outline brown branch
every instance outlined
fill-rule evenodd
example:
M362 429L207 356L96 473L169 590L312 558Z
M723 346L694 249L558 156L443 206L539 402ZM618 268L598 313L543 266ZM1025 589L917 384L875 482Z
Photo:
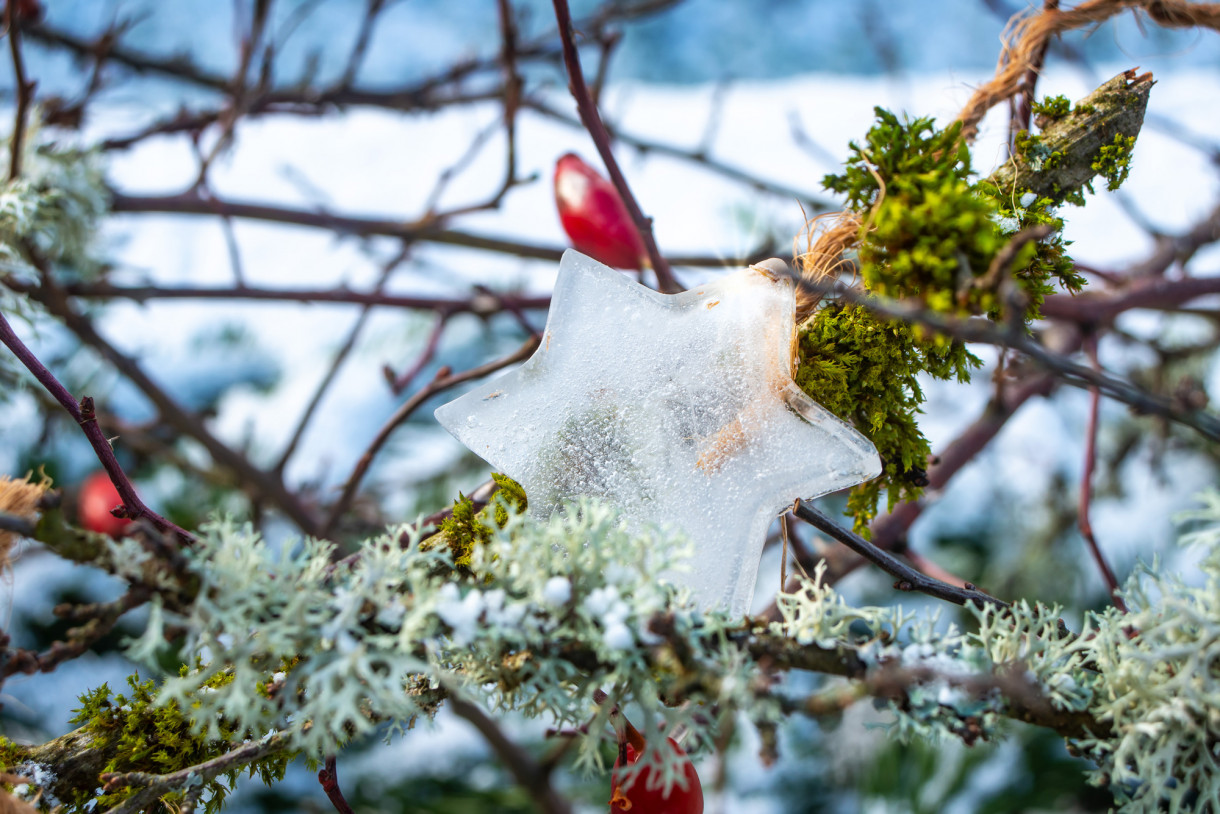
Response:
M1070 30L1093 26L1130 9L1142 10L1157 23L1166 27L1205 27L1220 30L1220 3L1204 3L1191 0L1086 0L1069 10L1044 8L1036 14L1020 18L1014 17L1006 31L1005 42L995 77L977 89L957 117L963 124L962 135L968 140L973 140L979 123L991 107L1013 96L1021 90L1023 78L1051 38Z
M42 653L26 650L7 648L8 636L4 633L0 644L0 684L5 678L18 673L30 674L53 671L62 663L78 657L113 630L119 620L126 612L143 604L149 600L153 592L151 588L141 585L132 587L120 599L106 603L97 603L87 606L80 613L89 615L82 625L69 629L64 640L54 642Z
M1098 388L1094 387L1089 390L1090 402L1085 440L1084 462L1082 470L1078 514L1078 527L1088 546L1093 559L1109 591L1115 606L1125 613L1127 608L1119 593L1119 585L1114 573L1097 542L1090 521L1090 508L1092 492L1092 483L1096 460L1096 440L1098 432L1101 393ZM1086 353L1095 370L1101 370L1097 352L1097 336L1090 333L1084 340Z
M232 471L241 482L276 506L306 533L314 533L316 520L276 476L258 468L243 455L221 442L207 427L201 418L185 409L148 376L135 360L121 352L99 334L91 322L72 307L65 292L52 284L48 275L44 274L44 284L29 293L84 343L93 347L121 373L136 385L159 411L163 419L183 434L196 439L218 464ZM126 504L127 500L114 471L107 467Z
M1036 86L1050 42L1050 36L1035 47L1026 71L1021 80L1019 96L1013 101L1012 117L1009 127L1009 143L1010 151L1015 145L1016 134L1023 130L1027 132L1030 128L1033 103L1035 98ZM1043 12L1057 11L1059 7L1059 0L1044 0Z
M400 395L423 369L434 357L448 320L448 314L441 313L437 317L422 350L412 365L399 376L387 365L383 368L383 372L394 395Z
M612 141L622 143L643 154L652 153L691 163L718 175L757 190L796 201L809 213L814 214L832 210L836 205L827 199L784 184L759 178L742 169L707 155L633 135L610 125L605 125ZM528 96L523 102L524 106L541 115L575 128L584 128L580 120L551 107L542 100ZM670 257L672 265L691 265Z
M598 150L606 169L628 212L642 241L657 279L659 291L672 293L682 290L673 275L667 260L661 255L652 232L651 219L644 215L613 155L610 145L610 136L603 123L585 82L575 42L571 16L567 0L553 0L569 82L569 89L576 101L581 120Z
M434 379L414 394L389 418L370 443L356 464L322 528L320 536L329 536L335 528L340 518L348 509L360 484L372 463L373 459L396 429L417 409L432 396L461 383L481 377L528 358L539 345L539 337L531 337L518 350L506 357L454 374L446 367L441 368Z
M557 793L550 783L550 775L543 766L533 759L526 750L510 741L495 721L476 705L463 699L456 693L451 693L448 701L450 709L457 715L473 725L512 774L520 786L527 792L539 811L545 814L567 814L572 811L571 804Z
M295 429L272 471L282 478L287 464L297 447L325 394L336 379L339 371L354 348L371 315L373 305L366 304L350 329L344 342L335 354L327 371L315 389L314 393L298 421ZM408 255L405 247L383 267L381 274L374 288L374 294L380 294L393 271Z
M191 299L233 301L283 301L303 303L326 302L434 311L446 317L467 312L482 317L490 316L502 310L532 310L549 308L550 296L522 297L509 294L484 295L480 294L464 299L417 297L388 294L376 289L370 292L356 292L344 288L312 289L233 287L206 287L118 286L103 282L91 283L68 283L61 288L66 295L91 299L126 299L141 303L164 299ZM40 290L37 286L10 276L0 278L5 286L18 293L33 294Z
M22 51L21 36L22 15L15 0L6 0L4 13L14 73L16 99L13 130L10 146L10 155L8 179L12 181L20 177L22 168L22 159L27 126L28 113L35 84L27 79Z
M540 260L559 261L565 248L514 241L443 228L435 225L416 225L394 220L348 216L256 203L202 199L196 192L189 190L181 194L162 196L129 196L119 192L112 193L112 211L122 213L163 213L226 216L318 228L360 237L373 236L395 237L404 241L452 245ZM684 266L722 268L735 265L746 265L769 256L767 246L742 258L733 259L707 256L674 256L673 263Z
M794 277L795 283L808 294L823 295L832 293L844 302L863 306L884 317L922 326L964 342L975 342L1010 348L1023 354L1039 366L1055 374L1061 381L1083 389L1096 386L1109 397L1127 404L1140 413L1157 415L1191 428L1210 440L1220 441L1220 417L1200 409L1182 409L1172 399L1143 390L1129 382L1079 364L1049 350L1029 336L1021 325L998 326L984 318L958 319L929 309L919 300L901 301L869 295L834 280L815 281Z
M107 439L97 423L93 399L87 396L78 403L65 387L18 337L5 317L0 312L0 340L79 425L122 499L125 516L132 519L145 518L159 531L176 535L181 542L189 543L195 539L191 534L150 509L138 496L133 485L121 468Z

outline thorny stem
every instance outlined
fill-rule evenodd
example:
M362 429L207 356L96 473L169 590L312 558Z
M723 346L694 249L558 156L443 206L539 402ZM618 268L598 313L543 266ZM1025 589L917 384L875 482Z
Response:
M162 517L144 504L119 464L107 439L98 424L93 399L87 395L79 403L16 334L7 319L0 312L0 340L17 358L80 426L123 501L125 516L132 519L146 518L159 532L175 534L181 543L191 543L194 539L193 535Z
M569 81L569 89L576 101L580 117L596 146L612 182L622 199L643 242L658 283L659 290L665 293L673 293L682 290L673 276L669 265L658 249L652 231L651 220L644 215L614 157L610 145L610 137L603 123L585 82L575 42L571 16L567 0L553 0Z
M337 773L337 761L334 755L325 758L324 767L318 772L318 779L324 791L338 814L354 814L353 810L346 800L340 788Z
M1101 395L1097 386L1089 389L1090 402L1085 440L1084 460L1081 479L1078 514L1078 527L1088 546L1091 554L1117 608L1125 613L1127 608L1119 593L1119 585L1115 575L1098 544L1090 522L1090 509L1093 478L1096 460L1096 441L1099 425L1099 406ZM1085 351L1094 369L1101 371L1097 350L1097 336L1089 333L1084 340Z

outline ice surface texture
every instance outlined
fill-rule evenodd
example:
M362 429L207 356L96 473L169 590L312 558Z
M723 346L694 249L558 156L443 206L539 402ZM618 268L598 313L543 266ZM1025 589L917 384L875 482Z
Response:
M672 581L690 586L700 606L748 613L768 525L795 498L809 499L862 482L881 472L877 452L868 440L807 397L791 380L796 348L793 286L786 274L764 267L747 268L676 296L658 293L571 249L564 254L541 347L524 365L435 410L440 423L470 449L524 486L531 511L544 517L577 496L594 496L618 508L632 524L671 526L695 543L690 572L665 575Z

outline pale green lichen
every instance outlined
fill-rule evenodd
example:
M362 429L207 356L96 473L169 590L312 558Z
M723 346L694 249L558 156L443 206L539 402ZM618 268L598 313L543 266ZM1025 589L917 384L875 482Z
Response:
M778 650L804 655L792 662L854 678L890 705L897 737L984 739L999 737L1005 717L1027 718L1021 705L1033 697L1057 722L1052 725L1099 765L1093 781L1110 786L1129 811L1199 811L1220 802L1220 779L1213 752L1220 719L1220 496L1212 496L1188 542L1209 547L1201 565L1206 583L1196 588L1146 569L1126 587L1131 613L1086 613L1081 632L1066 631L1056 608L1018 602L1010 608L971 608L972 624L964 629L900 607L853 607L822 581L822 570L777 601L780 620L760 628L691 606L688 595L656 577L679 566L690 548L659 531L631 532L616 513L596 503L582 503L543 522L517 514L471 550L470 575L456 572L448 548L423 550L404 528L363 544L358 557L335 565L330 544L309 540L298 546L270 546L248 527L223 522L207 527L190 556L201 590L188 615L153 614L146 636L129 651L147 658L169 624L186 628L185 653L211 657L209 663L163 684L158 702L192 710L191 736L211 741L233 732L284 732L288 748L325 755L387 723L399 728L433 715L446 694L459 693L497 713L515 712L581 733L575 754L578 767L602 769L610 706L592 701L598 688L631 709L642 732L687 726L694 751L715 741L726 716L745 715L773 745L775 728L797 705L771 680L759 681L761 663ZM673 781L678 763L653 738L649 750ZM266 676L280 670L272 693Z
M19 265L24 262L26 247L31 247L66 274L88 275L95 273L100 266L93 249L99 221L108 208L109 202L101 161L97 152L42 140L38 131L27 133L20 177L0 185L0 260ZM6 138L0 147L7 155L9 142Z

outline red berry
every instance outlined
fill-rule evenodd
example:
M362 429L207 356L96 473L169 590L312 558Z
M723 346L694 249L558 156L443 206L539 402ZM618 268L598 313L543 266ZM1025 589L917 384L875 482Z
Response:
M640 269L646 253L641 239L623 202L614 186L575 154L567 153L557 161L554 176L554 191L561 224L575 249L609 266L624 269Z
M106 472L100 471L89 476L83 483L80 490L78 505L78 522L85 529L115 537L120 536L130 523L128 519L115 517L110 510L124 503Z
M694 766L674 739L669 738L668 742L678 755L683 758L683 778L686 785L685 790L676 781L670 788L668 794L664 794L663 778L658 767L646 764L632 779L620 781L620 769L625 765L634 764L638 759L637 749L630 742L622 743L612 776L612 797L610 801L610 814L625 812L632 814L702 814L704 806L701 785Z
M39 0L15 0L14 9L20 21L25 22L37 22L41 21L43 14L43 9Z

